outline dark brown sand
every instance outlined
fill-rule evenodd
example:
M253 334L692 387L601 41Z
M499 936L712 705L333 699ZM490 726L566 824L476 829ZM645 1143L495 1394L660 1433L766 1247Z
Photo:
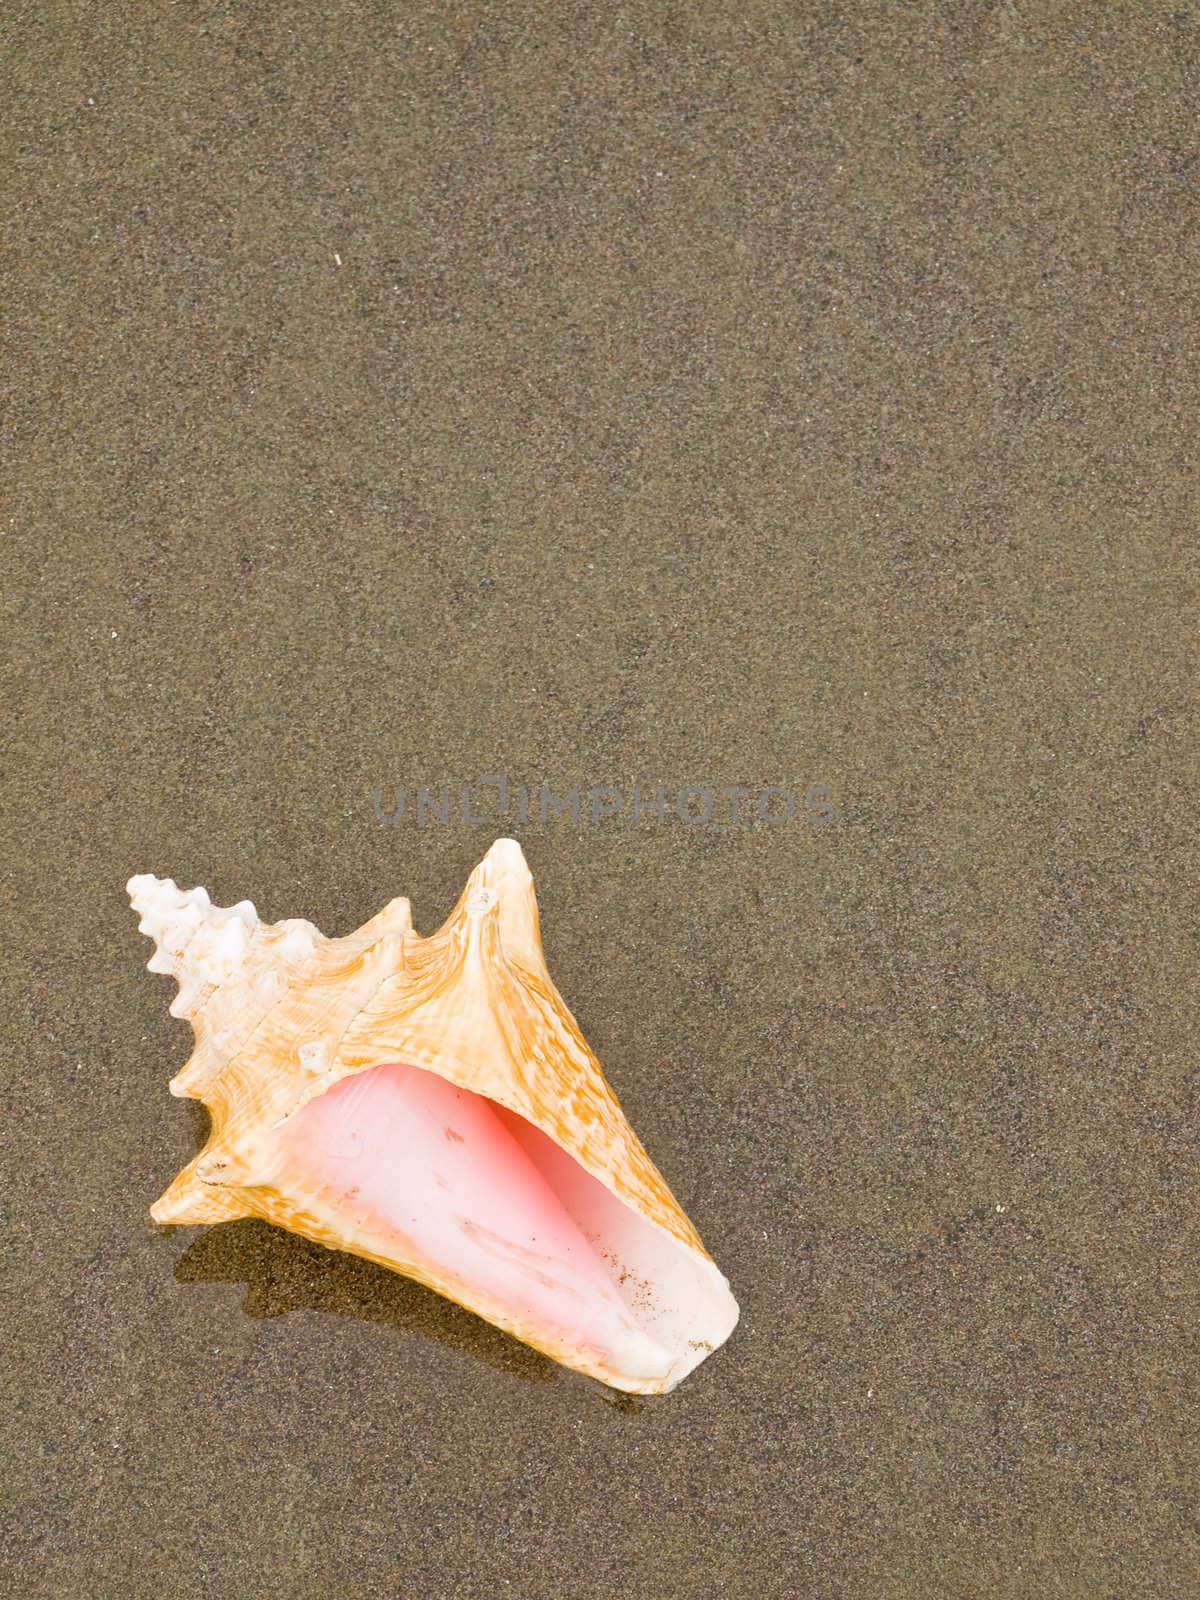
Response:
M3 14L8 633L3 1235L8 1594L130 1600L960 1600L1123 1600L1200 1595L1200 1246L1194 839L1198 9L1179 0L1100 7L1026 0L784 5L16 4ZM744 1311L734 1339L666 1400L621 1402L401 1279L253 1225L159 1231L146 1210L202 1136L203 1116L165 1091L190 1046L122 891L144 869L346 933L398 892L434 928L493 835L516 832L536 872L551 967L641 1135L732 1281ZM836 821L689 826L673 818L379 824L370 791L487 777L552 788L829 785Z

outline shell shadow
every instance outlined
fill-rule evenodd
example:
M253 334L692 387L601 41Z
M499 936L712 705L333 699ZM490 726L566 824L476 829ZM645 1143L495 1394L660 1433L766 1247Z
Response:
M215 1225L193 1242L175 1264L177 1282L245 1282L244 1312L254 1318L278 1317L294 1310L308 1309L385 1324L397 1330L439 1340L493 1368L532 1382L547 1382L559 1374L553 1362L468 1311L419 1284L364 1259L326 1248L260 1221L247 1219Z

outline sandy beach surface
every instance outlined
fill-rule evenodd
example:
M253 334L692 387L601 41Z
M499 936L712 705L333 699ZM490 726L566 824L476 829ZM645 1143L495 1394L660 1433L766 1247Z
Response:
M1197 8L1183 3L1100 7L1038 0L712 5L53 3L6 8L3 181L5 667L2 1197L6 1593L66 1600L1155 1600L1199 1594L1200 1120L1196 1006ZM161 1230L147 1209L204 1137L205 1114L165 1088L191 1047L123 893L146 870L342 935L402 893L431 932L497 834L518 836L535 874L550 968L643 1140L732 1284L743 1313L733 1338L668 1398L634 1402L572 1375L405 1279L256 1224Z

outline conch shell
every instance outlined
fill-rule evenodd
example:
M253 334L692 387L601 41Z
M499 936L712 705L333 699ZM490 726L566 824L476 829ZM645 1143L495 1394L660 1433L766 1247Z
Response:
M517 843L500 838L476 869L448 921L429 939L414 934L407 900L397 899L346 939L327 939L308 921L260 922L250 901L218 909L201 887L183 893L171 881L135 875L127 886L143 932L156 942L148 968L179 979L171 1013L192 1022L195 1052L170 1085L172 1094L201 1099L211 1112L212 1137L150 1211L159 1223L211 1223L254 1216L417 1279L558 1361L624 1391L668 1392L731 1333L739 1312L728 1285L634 1133L545 967L531 875Z

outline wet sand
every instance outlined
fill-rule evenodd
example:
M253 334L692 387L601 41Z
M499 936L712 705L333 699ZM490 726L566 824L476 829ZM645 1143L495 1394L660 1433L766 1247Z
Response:
M5 20L6 592L4 1053L5 1461L12 1593L139 1600L709 1600L1075 1600L1200 1594L1195 853L1196 123L1200 14L1179 4L685 7L118 4L20 7ZM573 1377L455 1307L385 1272L253 1224L158 1230L147 1209L203 1138L204 1114L165 1090L190 1046L122 891L145 870L345 934L399 893L431 931L496 833L516 833L535 871L550 968L641 1136L740 1297L741 1327L672 1397L636 1403ZM672 815L418 820L414 792L486 779L568 790L829 788L833 822ZM380 823L371 796L402 783L413 808Z

